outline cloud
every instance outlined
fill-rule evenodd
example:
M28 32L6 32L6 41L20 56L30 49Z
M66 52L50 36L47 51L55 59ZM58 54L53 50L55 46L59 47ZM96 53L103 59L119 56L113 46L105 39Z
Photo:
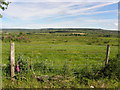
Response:
M115 26L118 26L118 23L114 23Z
M17 18L24 19L28 19L37 17L41 18L48 17L52 15L60 14L64 11L62 10L66 10L66 8L65 3L60 3L62 4L56 3L14 3L10 5L8 9L8 10L5 11L4 14L10 16L14 18L14 17ZM71 3L68 5L67 6L71 5Z
M97 14L108 13L115 12L116 14L117 10L110 10L108 11L102 11L89 13L82 13L85 15L92 15Z
M76 11L77 13L80 12L91 10L95 9L109 5L116 3L117 2L109 2L111 3L107 3L96 5L86 8L84 8L77 10L73 11L71 11L75 13Z
M115 19L90 19L85 21L89 22L93 23L91 22L97 23L95 22L100 23L113 23L114 22L115 23L119 20Z
M53 22L45 24L43 23L39 23L35 22L37 23L32 22L31 24L31 22L23 24L20 24L20 25L16 23L11 23L5 22L7 23L3 24L3 27L10 28L29 28L33 29L46 28L98 28L109 29L113 30L111 29L116 29L117 31L117 26L114 24L117 24L118 20L117 22L117 19L92 19L88 17L83 17L85 18L77 18L73 20L69 20L60 22Z
M79 13L81 12L74 14L66 15L64 16L54 17L54 19L59 18L64 18L69 16L73 16L86 15L92 15L105 13L113 13L111 12L116 13L117 13L117 10L110 10L108 11L100 11L88 12L83 12Z
M86 2L88 3L84 2L16 2L10 4L8 9L4 11L4 17L8 17L6 18L10 20L8 20L3 22L4 23L3 27L26 28L43 28L50 27L48 28L57 27L55 28L60 27L88 27L105 28L116 28L116 25L113 23L117 23L117 21L113 19L95 19L93 15L93 19L90 18L89 15L92 15L106 13L114 13L114 14L118 11L113 9L109 9L105 11L104 9L100 10L99 9L106 6L114 4L116 4L116 2ZM65 20L66 18L64 17L70 17L70 19L69 20ZM81 17L82 15L86 16L85 18ZM55 21L53 20L57 20L58 19L62 21ZM74 17L74 18L71 17L75 16ZM42 22L40 21L43 20ZM18 1L20 0L16 0Z
M4 13L4 14L13 18L15 18L25 20L32 19L30 20L40 17L38 18L54 17L59 17L74 16L82 14L83 15L96 14L101 13L105 13L112 12L111 10L109 11L95 12L96 9L109 5L113 4L116 2L100 3L84 3L76 2L78 3L74 2L75 3L71 2L67 3L69 2L64 3L66 2L58 2L60 3L56 2L48 3L43 2L35 3L36 2L32 3L22 3L18 2L20 3L11 3L9 7ZM72 8L75 6L77 6L78 4L79 8L75 9ZM89 13L88 13L89 11L93 11Z

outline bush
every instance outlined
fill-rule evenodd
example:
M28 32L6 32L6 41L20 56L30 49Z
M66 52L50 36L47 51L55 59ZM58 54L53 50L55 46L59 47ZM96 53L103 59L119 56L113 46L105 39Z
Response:
M89 80L97 80L106 78L120 81L120 70L119 66L120 64L119 55L116 55L118 56L110 60L108 65L101 67L102 68L95 66L95 65L90 68L91 67L87 67L87 66L81 69L82 68L77 68L76 70L76 67L73 71L73 73L77 80L81 83L88 84Z
M120 62L119 53L116 57L110 60L109 59L109 64L102 68L99 73L97 77L101 77L106 78L106 77L110 79L110 78L115 79L120 81L120 69L119 64L120 66Z
M27 61L27 60L24 59L22 55L19 55L16 61L16 66L18 64L20 68L20 73L27 73L30 67Z
M15 41L18 42L30 42L30 40L25 34L21 33L17 34L13 34L5 35L2 36L2 41L7 42Z

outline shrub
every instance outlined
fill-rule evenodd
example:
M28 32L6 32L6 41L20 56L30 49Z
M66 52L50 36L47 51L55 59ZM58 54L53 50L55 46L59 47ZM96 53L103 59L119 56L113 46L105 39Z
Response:
M30 42L30 40L25 34L21 33L17 34L13 34L5 35L2 36L2 41L7 42L15 41L18 42Z
M109 60L109 64L102 68L99 72L98 76L96 77L101 77L106 78L106 77L110 79L110 78L120 80L120 67L119 69L120 62L119 58L120 60L119 55L119 54L114 58Z
M119 69L120 62L119 58L120 59L119 57L120 55L116 55L118 56L112 59L110 59L109 64L105 66L101 67L101 68L94 65L90 68L91 67L87 67L87 66L81 69L82 68L77 68L73 69L73 73L77 80L81 83L87 84L89 80L97 80L105 78L111 79L115 80L113 79L120 81L120 67Z
M20 73L27 73L30 67L29 66L28 62L24 59L22 55L19 55L16 61L16 66L18 64L20 68Z

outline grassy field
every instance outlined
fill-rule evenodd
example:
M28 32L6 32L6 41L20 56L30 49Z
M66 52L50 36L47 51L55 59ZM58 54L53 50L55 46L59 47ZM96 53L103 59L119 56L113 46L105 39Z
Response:
M86 36L81 36L71 35L71 33L34 33L28 34L22 33L21 35L27 38L26 41L22 41L18 40L13 42L15 42L16 62L21 61L23 62L21 66L21 72L17 73L16 71L16 79L17 80L12 83L10 83L9 68L8 66L4 66L3 73L3 87L6 88L91 88L89 87L93 86L96 88L113 88L120 87L120 84L118 80L113 78L103 77L99 78L99 77L94 76L97 71L104 67L106 51L106 46L108 43L111 47L110 56L110 60L114 60L114 59L118 53L118 37L114 36L107 37L99 36L99 34L93 34L93 37L91 33ZM2 63L5 65L9 65L10 47L10 43L8 39L4 39L2 45ZM39 75L41 79L42 76L43 82L39 81L34 77ZM7 36L6 34L3 36Z

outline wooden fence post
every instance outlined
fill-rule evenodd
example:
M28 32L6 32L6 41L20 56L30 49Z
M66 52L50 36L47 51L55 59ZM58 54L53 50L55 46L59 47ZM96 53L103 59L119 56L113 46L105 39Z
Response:
M106 54L105 66L108 64L109 60L110 49L110 45L107 45Z
M14 80L15 72L15 46L14 42L10 44L10 59L11 71L11 80Z

